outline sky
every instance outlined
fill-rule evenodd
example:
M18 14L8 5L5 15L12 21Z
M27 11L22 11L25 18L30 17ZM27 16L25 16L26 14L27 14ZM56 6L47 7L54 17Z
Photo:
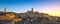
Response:
M47 13L54 16L60 16L60 1L56 0L0 0L0 11L3 11L4 8L8 9L7 10L7 12L18 12L16 13L26 12L27 11L32 9L30 8L34 8L34 11L37 11L41 13Z

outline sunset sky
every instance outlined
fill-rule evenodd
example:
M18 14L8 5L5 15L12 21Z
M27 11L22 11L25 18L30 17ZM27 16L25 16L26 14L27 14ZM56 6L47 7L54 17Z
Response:
M58 16L60 16L60 1L54 0L0 0L0 11L3 11L4 8L7 8L7 12L18 12L16 13L26 12L27 10L31 10L32 7L35 8L33 9L39 12L47 13L51 15Z

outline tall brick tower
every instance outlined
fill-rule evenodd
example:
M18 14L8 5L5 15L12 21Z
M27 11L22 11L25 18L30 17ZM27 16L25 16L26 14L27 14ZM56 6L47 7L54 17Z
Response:
M6 12L6 8L4 8L4 12Z
M32 14L34 11L33 7L31 10Z

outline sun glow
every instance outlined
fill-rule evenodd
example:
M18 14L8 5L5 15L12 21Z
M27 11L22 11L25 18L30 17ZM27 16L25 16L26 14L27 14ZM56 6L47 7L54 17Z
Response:
M60 12L53 12L48 14L55 16L60 16Z
M50 9L46 9L39 12L47 13L53 16L60 16L60 8L48 8Z

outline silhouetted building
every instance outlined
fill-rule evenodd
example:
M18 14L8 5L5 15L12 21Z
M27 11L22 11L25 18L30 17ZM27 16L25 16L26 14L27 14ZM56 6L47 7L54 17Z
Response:
M32 14L34 11L33 7L31 10Z
M6 14L6 8L4 8L4 11L0 11L0 16L5 16Z
M0 16L5 16L7 14L4 12L0 12Z
M6 12L6 8L4 8L4 12Z

